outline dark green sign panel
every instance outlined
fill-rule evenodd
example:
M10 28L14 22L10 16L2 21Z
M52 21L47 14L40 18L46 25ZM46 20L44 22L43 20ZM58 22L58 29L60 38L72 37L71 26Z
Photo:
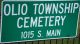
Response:
M80 3L76 1L75 2L73 1L68 2L70 1L21 1L23 2L19 1L5 1L3 2L2 3L2 20L1 25L2 23L1 28L2 28L1 31L1 42L13 42L18 41L16 42L21 41L27 41L42 40L52 39L67 38L72 38L77 36L78 19L78 16Z

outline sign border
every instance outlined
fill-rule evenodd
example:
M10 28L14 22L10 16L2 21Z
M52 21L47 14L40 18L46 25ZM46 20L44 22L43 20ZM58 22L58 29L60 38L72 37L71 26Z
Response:
M8 43L21 42L32 41L43 40L47 40L54 39L58 39L69 38L73 38L77 37L78 33L78 28L79 24L78 26L79 22L79 18L80 10L78 13L77 25L76 28L76 32L75 36L65 37L52 38L39 39L29 40L25 40L17 41L5 42L0 41L0 43ZM2 20L3 22L2 18L3 14L2 16L3 13L2 11L3 9L3 2L17 2L15 1L2 1L1 4L1 36L2 34ZM22 1L16 1L19 2L24 2ZM34 2L33 0L32 2ZM1 37L2 39L2 36Z

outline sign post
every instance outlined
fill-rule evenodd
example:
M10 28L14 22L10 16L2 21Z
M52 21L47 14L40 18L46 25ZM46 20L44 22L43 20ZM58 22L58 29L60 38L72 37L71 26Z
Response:
M2 43L7 42L13 42L28 41L42 40L53 39L68 38L73 38L77 36L78 24L79 17L78 15L80 3L76 1L75 2L71 1L70 2L68 1L3 1L2 3L2 7L1 22L1 41Z

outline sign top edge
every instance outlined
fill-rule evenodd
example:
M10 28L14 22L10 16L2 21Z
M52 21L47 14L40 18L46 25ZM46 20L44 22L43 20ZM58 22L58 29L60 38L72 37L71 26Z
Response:
M5 1L80 1L80 0L2 0Z

